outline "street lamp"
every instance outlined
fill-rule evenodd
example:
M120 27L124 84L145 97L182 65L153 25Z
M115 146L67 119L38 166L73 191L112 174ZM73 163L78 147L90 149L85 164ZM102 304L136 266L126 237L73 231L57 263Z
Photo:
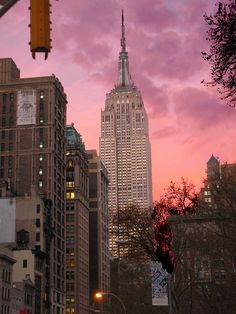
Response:
M102 300L103 296L112 296L116 299L118 300L122 307L124 314L126 314L126 310L125 306L123 302L116 294L108 292L99 292L101 291L95 293L95 299L98 300Z

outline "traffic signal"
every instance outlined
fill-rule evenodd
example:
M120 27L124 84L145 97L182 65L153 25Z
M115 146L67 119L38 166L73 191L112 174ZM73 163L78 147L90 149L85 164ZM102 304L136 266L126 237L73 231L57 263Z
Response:
M50 32L51 31L50 24L51 24L50 19L50 0L31 0L30 3L30 27L31 39L30 43L32 55L35 60L35 52L45 52L45 60L46 60L51 49L51 45Z

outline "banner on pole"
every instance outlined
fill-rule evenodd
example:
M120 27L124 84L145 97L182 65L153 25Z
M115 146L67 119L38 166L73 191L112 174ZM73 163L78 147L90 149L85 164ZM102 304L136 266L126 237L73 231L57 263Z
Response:
M151 263L152 283L152 305L155 306L168 306L168 273L164 270L163 269L161 263L156 262L154 263L155 262Z

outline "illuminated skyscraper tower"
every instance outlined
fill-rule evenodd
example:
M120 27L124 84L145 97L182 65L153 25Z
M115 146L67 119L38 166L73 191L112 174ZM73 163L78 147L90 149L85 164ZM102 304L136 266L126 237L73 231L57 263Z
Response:
M109 185L108 200L110 216L110 223L109 227L110 239L110 250L114 256L118 256L117 246L121 241L125 242L127 239L125 235L119 227L119 224L114 224L113 217L118 217L119 212L125 210L128 205L139 205L140 208L147 209L152 205L151 155L148 128L148 118L144 106L141 93L132 82L129 70L129 65L128 54L126 50L125 28L124 23L124 16L122 11L121 42L121 50L119 54L119 70L117 84L106 96L105 107L101 114L101 127L100 150L101 158L107 168L109 177Z

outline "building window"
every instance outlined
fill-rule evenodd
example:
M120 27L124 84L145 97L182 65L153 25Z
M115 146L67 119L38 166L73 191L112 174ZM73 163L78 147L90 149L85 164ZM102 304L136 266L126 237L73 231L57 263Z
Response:
M39 147L42 148L43 148L43 142L40 142Z
M14 101L14 93L10 93L9 97L11 102Z
M226 274L224 270L220 270L222 271L215 271L214 274L214 278L216 283L219 284L224 284L226 281Z
M44 91L40 91L40 99L44 99Z
M66 198L69 199L74 199L75 197L75 193L71 191L70 192L66 192Z
M75 263L74 259L68 259L70 260L66 260L66 267L71 268L71 267L75 267Z
M67 181L66 183L66 187L69 188L73 188L75 186L75 182L73 181Z
M39 136L42 141L43 135L43 130L44 132L43 128L39 128Z
M67 202L66 206L66 210L69 211L73 211L74 209L74 203L71 203Z
M43 156L41 154L39 157L39 161L42 162L43 160Z
M39 170L39 175L42 175L43 173L43 169L41 167Z
M6 106L4 104L2 107L2 114L5 114L6 112Z
M37 214L40 213L40 204L37 204L36 211Z
M66 237L66 244L74 244L75 241L74 236L70 236Z
M67 168L73 168L74 166L74 164L72 160L68 160L67 164Z
M12 176L12 168L8 168L8 177L11 178Z
M67 214L66 217L66 222L73 222L74 220L74 214Z
M36 227L40 227L40 219L36 219Z
M39 181L39 188L42 188L43 186L43 185L42 181Z
M41 113L42 112L44 111L44 105L43 101L40 101L39 108Z
M27 260L23 260L23 268L27 268Z
M67 225L66 228L66 232L69 233L74 233L75 229L74 231L75 227L74 225Z
M69 247L71 248L66 248L66 255L73 256L75 255L75 251L74 247Z
M224 268L224 259L222 258L218 258L220 259L215 259L214 262L214 266L218 268Z
M3 167L4 167L4 156L1 156L0 161L0 166Z
M14 117L12 116L10 116L9 121L9 126L13 126L14 122Z
M36 239L35 237L36 241L40 241L40 232L36 232Z

